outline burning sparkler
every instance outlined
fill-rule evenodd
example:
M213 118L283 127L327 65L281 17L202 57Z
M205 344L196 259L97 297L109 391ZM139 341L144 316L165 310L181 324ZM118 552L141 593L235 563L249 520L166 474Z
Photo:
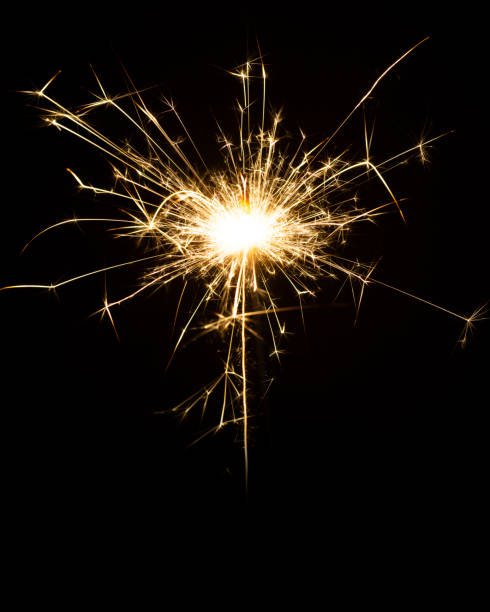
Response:
M465 321L461 342L465 341L469 327L481 317L481 308L468 318L372 278L375 265L365 265L341 256L340 248L353 224L372 220L388 207L395 207L403 220L402 207L386 181L386 174L413 153L423 157L426 146L441 136L428 140L374 165L370 157L370 137L365 127L365 158L351 163L342 154L330 159L326 154L326 146L377 87L378 83L421 42L390 64L329 138L307 150L304 137L289 157L280 146L281 114L266 117L266 70L261 57L245 64L231 74L242 82L242 101L238 106L239 117L238 140L234 141L218 126L224 164L220 171L209 169L171 100L165 104L186 134L186 140L195 152L191 154L148 109L140 92L135 89L122 96L110 96L96 75L99 90L93 101L72 111L49 95L54 76L41 90L26 92L39 98L49 124L84 140L110 158L115 182L110 188L89 185L73 171L69 170L81 189L120 199L124 213L118 218L77 218L64 220L43 230L36 237L57 227L82 222L101 222L110 225L117 236L129 237L148 249L144 256L80 275L56 284L15 286L54 289L93 275L145 262L146 270L137 289L111 302L106 295L101 312L107 314L116 330L111 309L145 291L182 280L179 305L190 280L197 279L204 289L176 342L171 359L199 315L212 302L218 312L198 328L200 333L219 332L225 344L224 368L217 378L173 409L185 415L197 405L205 409L212 394L221 393L219 418L214 432L230 422L242 424L246 474L248 469L249 375L247 343L257 316L264 319L270 332L273 356L280 358L279 337L286 332L280 316L282 310L272 287L271 278L281 276L287 280L302 309L302 295L312 295L317 278L342 275L358 288L356 295L358 309L366 286L372 282L384 285ZM143 136L149 153L144 154L131 145L116 142L97 129L88 117L99 108L112 108ZM368 175L383 186L387 200L369 209L361 208L357 199L346 191ZM254 128L252 89L253 78L262 90L258 126ZM198 165L192 162L193 154L199 157Z

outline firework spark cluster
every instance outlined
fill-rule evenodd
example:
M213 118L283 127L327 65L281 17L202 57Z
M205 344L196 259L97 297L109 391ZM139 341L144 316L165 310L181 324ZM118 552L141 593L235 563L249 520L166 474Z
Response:
M121 96L109 96L97 76L98 92L87 105L69 110L49 94L54 77L41 90L26 92L36 97L48 123L87 142L104 154L111 164L115 182L110 187L92 186L70 170L81 189L120 200L120 218L75 218L62 221L40 233L68 224L99 221L109 225L115 235L129 238L146 251L136 258L51 285L17 285L54 289L88 276L144 262L146 269L134 291L111 302L105 295L102 312L107 314L114 326L112 308L146 291L174 283L179 304L190 283L203 287L196 306L188 315L172 355L195 326L198 313L206 313L206 321L198 328L199 333L220 332L225 355L222 373L174 409L186 414L197 405L205 409L211 394L222 394L216 430L230 422L240 423L247 471L249 368L246 346L258 317L265 322L262 328L270 331L271 357L280 357L280 337L285 331L278 302L270 279L284 277L301 309L303 296L312 295L318 279L327 276L345 279L357 288L354 294L358 307L366 285L375 281L371 275L375 267L344 258L341 249L353 224L370 221L392 206L403 219L401 207L384 176L411 154L423 156L428 140L375 165L370 159L370 133L365 126L365 156L352 163L343 154L328 158L328 143L395 65L413 50L415 46L388 67L331 136L309 149L303 136L291 154L282 146L281 115L265 113L267 76L262 58L250 61L230 73L241 82L242 98L237 105L237 137L228 137L220 126L218 140L223 162L221 169L208 168L172 101L165 100L165 107L186 135L182 141L171 136L165 124L167 114L160 121L148 108L136 88ZM144 153L126 142L110 139L91 122L91 115L100 108L115 110L145 141ZM351 189L367 178L380 182L386 194L385 200L367 208L361 205ZM479 313L466 317L435 306L465 321L465 333Z

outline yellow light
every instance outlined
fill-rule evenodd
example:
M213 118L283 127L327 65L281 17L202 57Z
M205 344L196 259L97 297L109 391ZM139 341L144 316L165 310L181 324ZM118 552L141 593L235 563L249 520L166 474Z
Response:
M180 280L182 285L173 326L175 326L189 278L199 278L204 286L201 297L189 315L174 346L168 366L185 336L197 328L197 314L212 300L218 313L199 327L202 333L220 331L226 350L222 374L172 409L184 416L199 404L204 414L210 395L221 393L220 420L214 431L229 423L241 423L245 461L245 479L248 472L248 372L246 343L255 317L264 317L270 330L271 354L280 360L279 337L285 334L285 324L280 318L280 312L299 308L303 314L302 295L313 295L312 285L323 276L346 278L355 294L357 311L367 285L373 282L435 307L466 322L460 342L464 343L473 323L484 318L480 307L469 318L376 279L372 275L377 264L362 264L342 252L348 230L359 222L372 221L394 204L403 220L402 210L384 175L417 151L424 163L426 148L444 133L375 164L370 159L371 140L365 123L365 158L350 163L343 152L334 158L326 157L329 143L371 95L381 80L423 41L419 42L396 60L379 77L329 137L307 149L304 136L292 156L280 143L280 113L266 120L266 74L261 59L248 63L232 74L242 80L243 100L238 104L240 129L236 139L225 137L220 127L224 156L222 169L209 169L171 100L165 104L186 132L187 144L173 138L146 106L139 91L109 98L96 75L100 91L92 102L72 111L46 93L55 76L42 89L30 93L43 100L48 123L81 139L112 160L116 184L108 188L87 184L69 169L80 189L119 199L122 213L116 218L68 218L40 231L35 237L68 224L97 221L111 224L116 237L126 236L149 246L152 253L81 274L54 284L14 286L53 290L90 276L145 263L141 286L109 302L106 292L101 313L107 315L115 329L111 308L143 293ZM143 151L102 134L89 119L89 113L107 104L142 134L148 145ZM371 208L360 208L358 193L347 196L347 190L371 176L377 179L390 197L383 203L378 202ZM270 281L275 275L285 278L300 303L296 306L281 306ZM254 125L250 110L256 108L249 88L259 66L262 75L260 124ZM185 152L186 146L196 152L201 163L193 164Z
M267 246L274 233L274 218L260 210L249 211L241 208L225 211L212 220L210 235L215 247L219 254L226 256L246 252L255 248L259 249Z

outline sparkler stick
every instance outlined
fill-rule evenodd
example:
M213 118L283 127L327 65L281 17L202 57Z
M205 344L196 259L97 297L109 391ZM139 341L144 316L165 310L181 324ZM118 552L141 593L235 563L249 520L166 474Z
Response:
M206 409L210 395L222 391L221 412L215 432L229 423L241 424L246 482L248 478L249 414L249 365L247 359L248 338L253 334L255 321L260 317L270 332L272 356L280 360L280 338L286 331L280 313L292 308L303 310L302 297L311 294L318 278L343 276L353 287L358 284L357 311L366 286L374 282L435 307L466 322L461 341L465 341L471 325L482 318L481 308L468 318L373 278L374 267L344 258L339 251L353 225L373 220L392 206L404 221L402 208L385 175L412 154L423 154L424 147L442 135L396 154L376 165L370 157L371 140L365 127L366 158L349 162L344 153L334 158L324 157L326 148L384 78L420 44L422 40L389 65L327 139L306 150L304 136L291 157L280 146L281 113L273 114L270 127L266 127L266 71L262 58L248 62L231 73L241 81L243 99L239 105L239 141L233 141L219 125L224 162L222 170L210 171L173 103L167 100L166 107L184 131L193 151L186 152L181 142L171 136L170 130L151 113L137 89L122 96L110 97L96 75L99 92L93 101L75 110L67 108L48 93L57 74L40 90L27 92L44 105L48 124L77 137L110 158L116 184L110 188L89 185L69 169L80 189L119 200L123 207L122 218L76 218L63 220L39 232L27 245L48 231L78 223L99 221L111 225L115 235L131 238L151 254L92 271L55 284L24 284L4 288L45 288L51 290L96 274L145 262L147 266L137 289L110 302L105 298L102 310L114 324L111 309L151 288L156 289L182 278L184 288L179 292L177 314L189 283L194 279L204 288L176 341L169 363L191 330L203 333L221 333L225 350L223 374L173 409L184 415L199 404ZM135 147L107 137L88 120L99 107L112 109L143 136L149 153L143 154ZM376 180L385 192L387 201L360 209L356 196L348 196L348 190L366 180ZM282 278L299 301L299 306L280 306L274 278ZM252 89L253 78L262 83L259 128L254 132ZM194 329L195 322L211 304L218 313ZM191 159L197 153L197 165Z

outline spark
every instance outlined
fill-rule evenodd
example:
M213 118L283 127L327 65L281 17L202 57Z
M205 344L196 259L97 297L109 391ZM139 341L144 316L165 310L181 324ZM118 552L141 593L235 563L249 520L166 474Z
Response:
M256 333L252 322L261 316L271 334L273 358L281 358L280 337L287 333L281 313L293 308L303 310L312 306L302 302L302 295L314 295L315 284L321 277L343 278L353 286L357 315L366 286L376 282L463 320L466 325L460 340L463 344L473 323L482 318L482 309L466 317L373 278L375 265L362 264L339 254L352 226L374 220L391 206L404 221L401 203L387 182L386 174L413 153L425 163L427 146L445 134L426 140L377 164L370 153L373 135L364 123L365 159L348 161L345 153L332 157L323 156L327 146L371 95L381 81L426 38L409 49L380 74L350 112L327 139L308 150L304 134L290 157L282 143L280 112L266 118L266 70L261 56L228 73L241 82L242 100L238 104L238 139L229 138L218 124L223 163L220 170L210 171L171 99L165 100L166 116L170 115L185 132L186 141L171 137L170 130L147 107L137 88L123 95L109 97L94 71L99 90L93 101L71 110L49 94L57 73L40 90L25 92L36 97L42 105L47 123L88 143L109 158L116 183L111 187L91 186L69 169L79 189L120 200L121 218L75 218L63 220L39 232L26 246L50 230L86 222L108 223L116 236L134 240L151 254L82 274L56 284L18 285L14 288L43 288L52 290L93 275L144 263L146 267L137 289L110 302L106 289L100 314L107 315L117 335L112 309L146 291L182 281L172 331L173 336L184 293L193 279L203 288L199 299L177 338L167 368L198 316L211 302L217 312L196 329L201 334L219 332L226 350L222 374L173 409L184 417L198 405L204 413L211 395L221 393L221 414L214 433L229 423L241 424L246 481L248 476L249 392L248 338ZM109 138L90 122L90 114L101 108L113 109L145 140L145 154L130 144ZM360 208L358 195L348 196L348 192L365 180L377 180L386 194L386 200L368 208ZM280 306L272 281L281 276L298 300L299 306ZM261 81L258 125L254 126L252 80ZM191 160L197 154L197 165Z

